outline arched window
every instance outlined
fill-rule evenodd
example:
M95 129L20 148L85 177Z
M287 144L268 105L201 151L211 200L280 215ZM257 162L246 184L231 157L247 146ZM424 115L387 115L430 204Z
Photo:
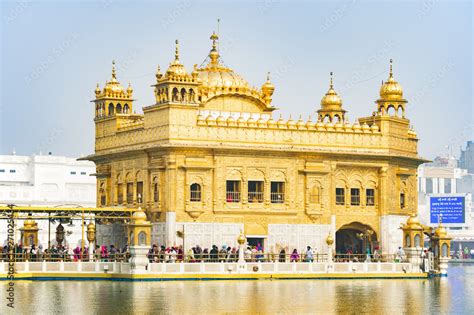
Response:
M314 185L310 190L310 203L315 204L320 204L321 202L320 189L319 185Z
M182 87L180 94L181 92L181 101L184 102L187 100L187 95L185 94L187 94L185 89L183 88Z
M179 92L177 88L173 88L172 93L172 101L175 102L179 101Z
M441 251L442 257L448 257L448 246L445 242L442 246L442 253Z
M416 234L414 239L415 245L415 247L420 247L421 245L421 238L419 234Z
M121 114L122 112L122 107L120 103L118 104L117 104L116 108L116 112L117 114Z
M193 183L190 187L190 201L195 202L200 202L201 200L201 186L198 184L197 183Z
M188 94L189 102L194 102L194 90L192 89L190 89Z
M100 184L100 189L99 193L100 197L100 204L101 206L105 206L106 204L106 199L105 184L103 183Z
M124 114L128 114L130 109L129 110L129 105L128 104L124 104L123 111Z
M334 120L332 121L336 123L341 121L340 116L336 114L333 119Z
M410 247L411 246L411 242L409 234L408 233L405 237L405 241L406 247Z
M403 117L404 115L403 110L403 106L400 105L397 109L397 116L399 117Z
M109 116L114 115L114 106L111 102L109 105L108 112L108 114Z
M394 106L393 105L389 105L388 110L388 115L391 116L396 116L396 111Z
M147 241L147 236L145 232L141 231L138 235L138 245L142 246L146 245Z

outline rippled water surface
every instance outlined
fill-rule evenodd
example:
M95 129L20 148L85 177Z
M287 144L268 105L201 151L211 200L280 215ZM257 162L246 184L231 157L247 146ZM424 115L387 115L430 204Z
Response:
M134 314L152 313L181 314L186 313L203 314L226 313L282 313L369 314L436 314L440 313L461 314L474 314L474 265L450 266L448 278L440 278L428 280L295 280L221 281L118 282L100 281L58 281L34 282L20 281L15 284L15 311L11 312L7 307L4 298L0 307L0 314ZM1 282L2 288L6 288L6 282Z

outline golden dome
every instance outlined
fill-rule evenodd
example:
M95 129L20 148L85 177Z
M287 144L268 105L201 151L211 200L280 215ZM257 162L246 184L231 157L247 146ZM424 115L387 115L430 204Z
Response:
M403 100L403 90L401 86L398 82L394 80L393 76L392 67L392 59L390 59L390 68L389 77L387 81L383 83L380 89L380 98L383 100Z
M371 126L371 130L374 134L375 133L379 131L379 129L378 125L374 124Z
M133 223L136 223L134 224L145 222L147 219L147 217L144 211L143 212L140 206L133 214L132 217Z
M242 115L242 113L241 113L237 120L237 122L239 126L243 126L246 125L246 121L244 117Z
M277 124L279 128L286 128L287 126L286 122L283 119L281 114L280 113L280 118L278 119Z
M300 129L306 129L306 126L303 120L301 114L296 124L297 128Z
M262 92L265 97L271 97L274 92L275 88L275 87L270 81L270 72L268 72L267 75L267 80L262 86Z
M218 34L213 33L210 38L213 42L211 51L208 56L209 60L208 64L201 68L194 70L198 72L198 79L200 80L202 87L210 88L215 87L239 88L243 88L247 89L249 86L248 82L239 75L235 73L232 69L227 67L221 63L220 56L218 51L216 42L218 39Z
M35 229L37 227L37 223L30 217L28 217L28 219L24 221L24 229Z
M336 110L340 109L342 105L342 101L341 99L335 91L333 87L333 82L332 73L331 71L330 86L330 87L328 91L322 99L321 101L321 105L323 109L336 109Z
M223 117L221 113L220 114L219 116L218 116L216 120L218 124L224 124L226 123L226 119Z
M314 130L316 126L316 125L312 120L310 115L308 118L308 121L306 123L306 128L309 130Z
M422 228L421 224L418 217L417 217L415 213L412 213L408 219L407 219L405 227L413 229L414 228Z
M276 123L272 117L271 115L267 122L268 128L277 128L277 124Z
M121 86L116 77L115 61L112 61L112 66L113 64L112 71L112 76L111 80L106 82L104 89L105 92L112 93L117 93L119 94L124 92L124 88Z
M448 236L445 227L441 226L438 226L435 230L435 236L440 237L446 237Z
M228 126L235 126L236 124L235 118L231 115L229 115L228 119L227 117L227 122Z
M267 124L265 120L262 116L261 114L259 118L257 121L257 123L258 127L262 128L266 128L267 126Z
M178 76L186 76L187 74L185 67L180 63L179 58L179 51L178 40L175 41L176 46L175 51L175 58L173 62L171 62L169 67L165 73L169 76L173 75Z
M214 117L213 118L212 114L209 114L206 119L206 121L208 124L215 125L216 121Z
M362 126L362 130L365 132L370 132L371 130L369 125L365 122L364 123Z
M288 121L287 120L287 125L289 129L296 129L296 124L294 120L293 121L291 114Z

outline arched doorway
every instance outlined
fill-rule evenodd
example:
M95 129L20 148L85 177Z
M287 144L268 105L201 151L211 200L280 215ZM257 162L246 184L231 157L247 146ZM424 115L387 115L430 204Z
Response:
M363 224L359 222L352 222L352 223L344 225L336 232L336 254L345 254L351 252L354 254L366 254L367 248L369 248L371 253L373 253L374 249L377 245L377 236L375 231L368 225Z

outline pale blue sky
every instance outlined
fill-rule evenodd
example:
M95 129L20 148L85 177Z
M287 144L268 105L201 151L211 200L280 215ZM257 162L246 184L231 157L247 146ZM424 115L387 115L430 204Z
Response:
M209 36L216 27L216 19L221 18L221 54L224 62L255 86L261 86L268 70L272 72L272 80L276 86L273 103L286 116L303 114L305 118L319 108L321 98L327 90L329 71L335 72L335 88L342 97L351 122L374 111L381 80L385 80L388 72L388 60L393 57L395 78L401 83L409 103L407 115L421 139L419 145L420 154L427 158L446 153L446 146L450 146L455 154L466 140L473 139L472 54L472 2L436 1L378 1L307 2L270 0L197 2L188 0L172 2L133 2L105 0L84 2L74 1L40 1L1 2L1 117L0 154L6 154L15 149L18 155L51 151L55 154L74 156L93 153L94 144L93 106L90 102L96 83L109 79L112 59L117 61L119 81L125 86L131 81L137 100L134 107L139 113L142 106L153 104L154 73L159 63L164 70L174 56L174 39L180 39L181 60L190 72L194 63L201 64L210 49Z

